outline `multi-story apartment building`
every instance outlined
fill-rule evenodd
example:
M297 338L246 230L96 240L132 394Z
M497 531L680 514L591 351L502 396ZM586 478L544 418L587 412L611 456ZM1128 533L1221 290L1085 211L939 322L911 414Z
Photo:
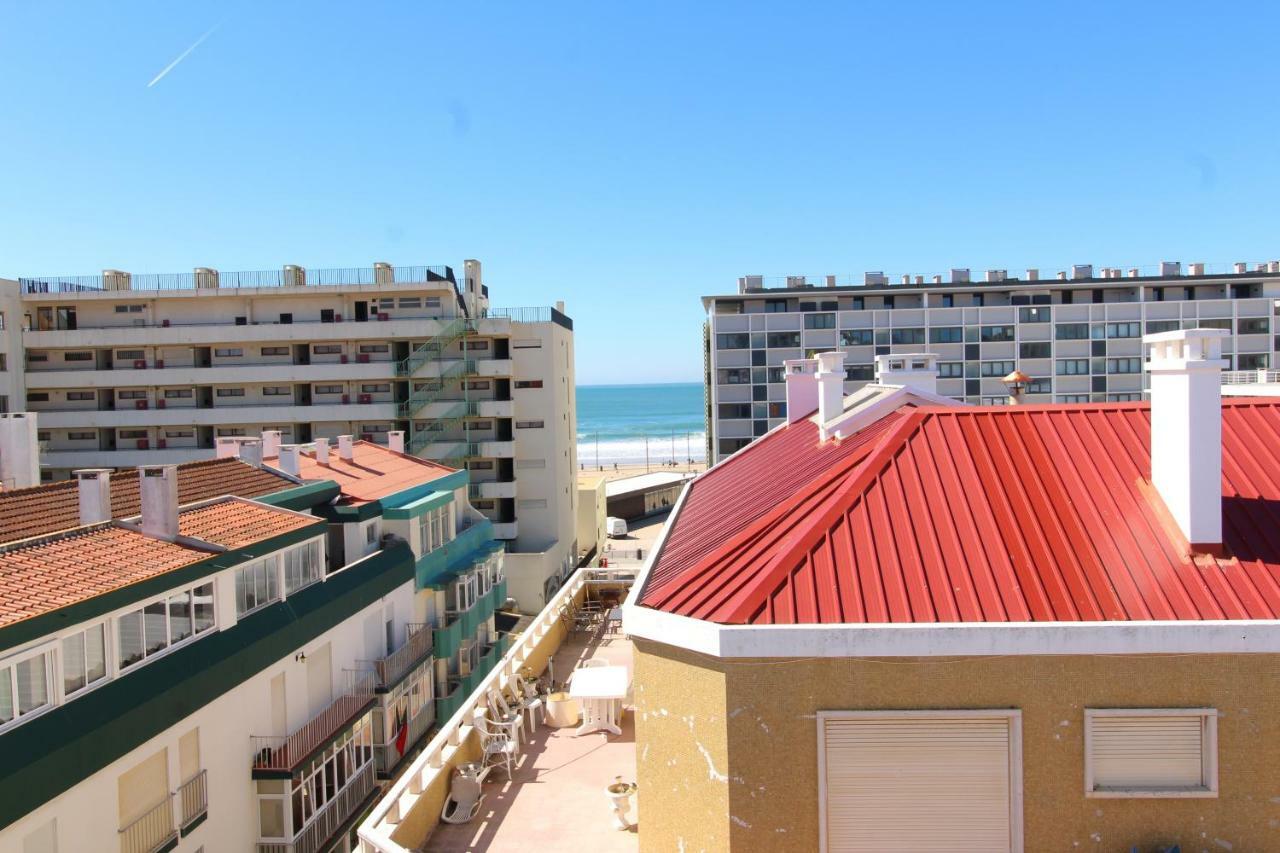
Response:
M0 851L274 850L306 853L343 845L344 830L438 719L451 717L458 701L502 656L507 639L495 630L494 608L506 598L501 544L492 539L493 524L468 505L468 474L343 435L332 449L322 437L308 450L266 439L222 440L222 458L173 466L144 466L136 472L79 471L78 479L0 493L0 767ZM0 456L16 456L12 434L35 424L30 417L0 434Z
M562 308L491 309L479 261L467 260L461 278L449 267L374 265L368 268L311 270L291 265L275 271L233 273L201 268L189 274L137 275L111 269L100 275L0 280L0 405L39 413L43 477L62 480L79 468L182 462L211 457L217 439L279 430L284 441L303 444L347 434L385 445L389 431L405 431L408 453L470 470L473 505L490 520L512 555L512 591L524 609L535 612L575 565L576 457L572 323Z
M1028 403L1141 400L1143 389L1141 335L1181 328L1217 328L1231 331L1225 350L1236 371L1273 367L1280 348L1272 329L1280 287L1280 262L1232 265L1230 271L1211 272L1202 264L1163 263L1151 270L1075 267L1046 280L1033 268L1022 278L1010 278L1004 270L988 270L981 281L973 281L968 269L952 269L949 277L902 276L898 284L881 272L866 272L861 286L829 276L819 285L799 275L774 284L757 275L740 278L737 293L703 297L707 318L704 334L708 459L714 463L786 420L783 362L838 348L846 353L846 393L874 380L875 355L923 352L937 353L940 394L975 404L1005 402L1008 392L1000 379L1017 369L1029 376Z

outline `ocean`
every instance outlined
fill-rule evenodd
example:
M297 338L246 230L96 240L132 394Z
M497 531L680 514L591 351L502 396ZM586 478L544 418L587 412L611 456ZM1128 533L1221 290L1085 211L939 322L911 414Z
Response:
M705 427L703 386L698 383L577 386L577 430L579 462L586 466L620 464L643 464L646 459L646 437L649 462L656 463L673 460L683 464L689 457L696 461L705 461Z

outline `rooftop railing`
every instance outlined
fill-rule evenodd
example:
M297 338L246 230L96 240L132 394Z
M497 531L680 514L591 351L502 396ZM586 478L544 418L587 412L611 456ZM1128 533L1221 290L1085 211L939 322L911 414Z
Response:
M1222 373L1222 385L1230 385L1261 384L1280 383L1280 370L1261 369L1241 371L1226 371Z
M304 285L328 286L421 283L436 281L457 284L452 267L416 265L391 268L389 275L373 267L304 270ZM23 293L65 293L107 291L104 275L82 276L47 276L18 278ZM208 286L207 290L273 288L295 285L292 274L281 270L217 271L216 286ZM213 278L190 273L130 274L128 288L118 292L187 290L206 289L198 286L198 280L209 282Z

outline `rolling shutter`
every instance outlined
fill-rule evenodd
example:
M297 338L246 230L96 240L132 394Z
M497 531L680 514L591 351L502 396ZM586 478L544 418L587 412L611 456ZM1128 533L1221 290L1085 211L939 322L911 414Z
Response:
M825 764L825 796L823 814L827 851L928 852L1015 851L1011 809L1011 729L1009 717L970 717L852 715L821 718Z
M1198 789L1206 784L1204 762L1204 717L1198 714L1175 715L1092 716L1089 721L1093 786L1095 790L1118 789Z

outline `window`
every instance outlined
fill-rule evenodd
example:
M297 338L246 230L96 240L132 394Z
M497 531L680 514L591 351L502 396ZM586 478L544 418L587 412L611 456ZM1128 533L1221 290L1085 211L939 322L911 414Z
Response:
M80 440L94 440L98 437L95 431L70 431L67 436L69 440L77 441Z
M144 350L120 350L115 353L116 358L123 361L130 361L141 360L145 358Z
M340 354L342 351L342 345L336 344L325 344L321 345L314 345L312 349L313 353L318 355L323 354Z
M1248 370L1265 369L1269 367L1269 354L1265 353L1256 353L1252 354L1240 354L1236 356L1236 370Z
M836 325L836 315L833 313L823 313L821 314L807 314L804 318L804 328L809 329L834 329Z
M1142 369L1142 359L1139 357L1131 357L1127 358L1109 358L1106 362L1106 372L1110 374L1125 374L1140 373Z
M1128 393L1111 393L1106 395L1107 402L1141 402L1144 396L1139 392L1130 392Z
M1034 378L1027 384L1026 393L1031 394L1046 394L1052 392L1052 380L1047 378Z
M1180 322L1177 320L1154 320L1146 322L1146 334L1153 334L1180 329Z
M470 351L486 351L490 349L490 342L487 340L469 340L464 342L463 349Z
M1021 358L1047 358L1051 357L1051 346L1049 342L1024 342L1019 345L1019 353Z
M873 345L873 331L870 329L854 329L840 331L840 344L843 346L868 345Z
M320 579L323 573L320 542L313 541L284 552L285 576L285 593L289 594Z
M749 339L750 337L748 333L734 333L730 334L717 334L716 339L717 345L717 349L744 349L749 347Z
M406 308L421 308L421 297L415 297L399 297L398 307L403 309Z
M284 356L289 354L289 348L286 346L272 346L270 347L262 347L260 350L260 355L265 356Z
M290 395L292 391L291 386L264 386L262 389L263 396L283 396Z
M1003 377L1014 371L1015 365L1013 361L1001 360L996 361L985 361L981 362L981 376L986 377Z
M846 381L870 381L874 379L874 365L868 364L846 365Z
M137 303L139 304L118 304L114 306L114 313L141 313L144 307L143 304Z
M1218 794L1216 713L1214 709L1195 708L1191 709L1085 709L1085 791L1089 797L1213 797Z
M766 300L764 305L765 309L765 313L785 313L787 310L787 301L784 299L773 299Z
M92 361L94 357L92 352L88 351L78 351L74 352L64 352L63 357L64 361Z
M1012 342L1015 338L1015 327L1011 325L989 325L987 326L982 326L980 332L980 342Z
M511 342L511 348L516 349L540 349L542 345L540 339L516 339Z
M28 403L41 402L46 402L49 400L49 396L47 392L28 392L26 398Z
M342 393L342 385L327 384L322 385L314 385L314 393L319 394L337 394Z
M728 369L718 369L717 374L718 384L750 384L750 368L730 368Z
M419 536L421 551L425 554L453 540L454 536L450 507L446 505L428 510L418 517Z
M246 428L234 427L217 428L217 435L221 437L242 437L246 435Z
M13 660L0 663L0 726L15 720L51 706L51 682L52 650L45 650L18 660Z
M468 380L465 384L466 390L488 391L491 386L490 380Z
M359 352L363 354L384 353L389 352L389 344L361 344L359 347Z
M962 327L935 327L930 329L930 343L963 343L963 331Z
M211 629L214 625L213 584L208 583L172 593L116 618L116 631L119 669L124 669L157 654L182 641Z
M237 616L241 617L280 599L276 560L273 556L252 562L238 569L235 576Z
M66 399L69 401L92 401L96 398L94 392L88 391L70 391L66 393Z
M372 384L361 384L361 393L371 394L376 393L390 393L391 388L389 383L376 383Z
M514 387L517 389L535 389L543 387L543 380L518 380L514 382Z
M751 406L747 403L729 403L718 405L718 416L722 419L747 418L751 418Z
M938 364L938 372L939 378L963 378L963 362L943 362Z
M146 429L121 429L117 431L118 437L122 439L144 439L148 437Z
M770 348L797 348L801 346L801 336L799 332L777 332L767 334L766 339L766 346Z
M544 499L526 499L517 501L517 507L520 509L545 509L547 505L547 501Z
M1064 394L1062 395L1058 395L1058 403L1088 403L1090 400L1090 394Z
M1056 370L1057 375L1089 375L1089 363L1088 359L1061 359L1057 361Z
M215 348L214 353L215 357L239 357L243 356L243 348Z
M530 469L545 469L546 465L546 460L541 458L528 458L526 459L516 459L514 467L519 470Z
M130 390L128 391L120 391L116 394L119 399L146 399L146 392L142 390Z
M190 438L194 437L194 431L189 429L176 429L172 430L166 430L165 435L166 438Z
M493 422L490 420L475 420L477 421L464 422L463 426L465 431L487 431L493 429Z
M1060 323L1055 325L1055 338L1058 340L1087 340L1089 337L1089 327L1087 323Z
M48 354L45 352L29 351L27 354L27 359L29 363L42 362L48 362Z
M1240 318L1237 322L1237 334L1269 334L1269 322L1267 318Z
M925 341L925 330L922 328L900 328L891 330L890 335L891 343L897 345L910 345L923 344Z
M1120 322L1118 323L1107 323L1105 326L1105 336L1108 338L1127 338L1140 337L1142 324L1138 322Z
M245 396L245 392L243 388L218 388L216 391L216 397L241 397Z
M1021 307L1019 310L1019 321L1023 323L1031 323L1048 322L1050 318L1050 309L1047 307Z
M1231 330L1233 322L1229 319L1199 319L1196 325L1198 328Z
M524 421L516 420L514 425L516 429L544 428L544 420L526 420Z

